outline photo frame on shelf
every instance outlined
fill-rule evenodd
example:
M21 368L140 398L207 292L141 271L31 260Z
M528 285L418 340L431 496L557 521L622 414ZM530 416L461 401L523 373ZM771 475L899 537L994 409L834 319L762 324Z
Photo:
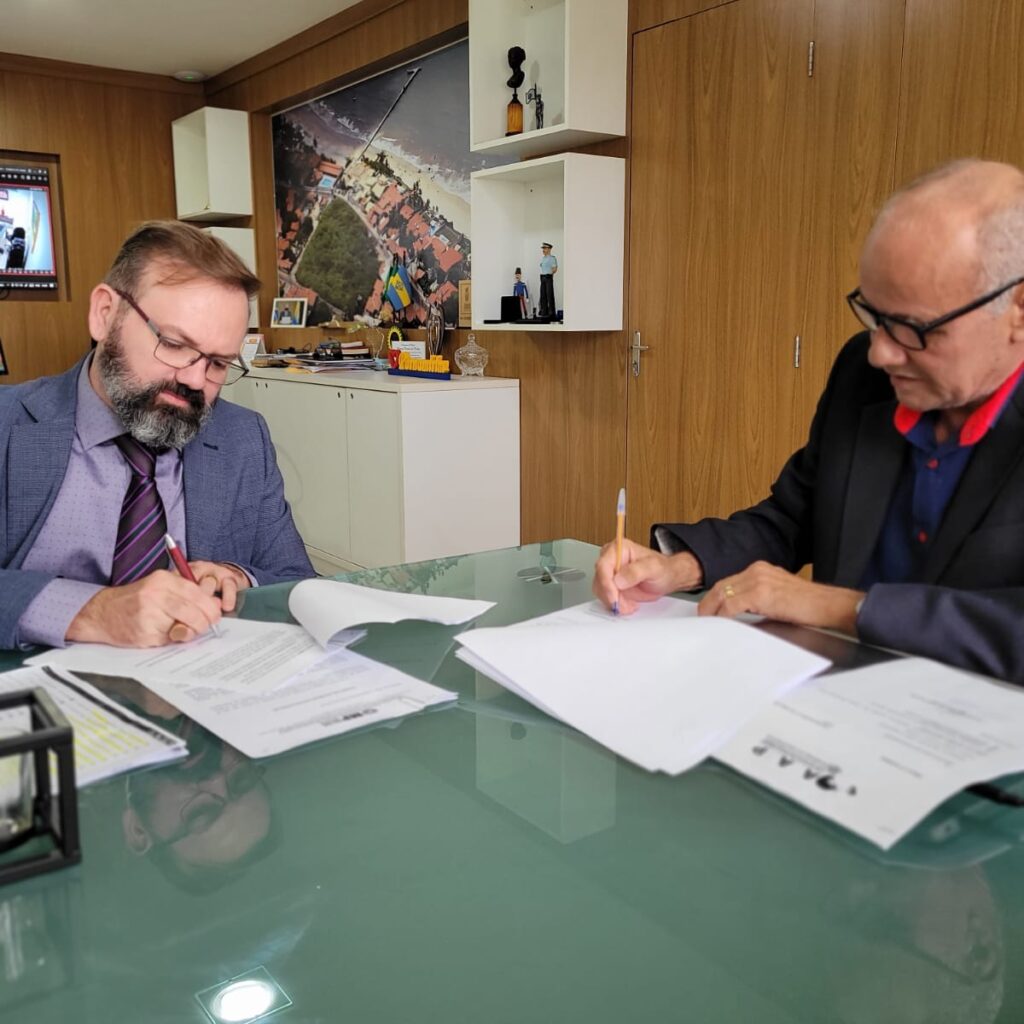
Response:
M276 328L301 328L305 326L307 309L307 300L303 298L274 298L272 306L271 325Z

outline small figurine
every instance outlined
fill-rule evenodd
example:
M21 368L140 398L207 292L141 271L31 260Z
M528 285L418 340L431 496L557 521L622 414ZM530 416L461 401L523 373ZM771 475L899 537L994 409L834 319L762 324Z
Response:
M513 90L513 96L507 107L507 127L506 136L521 134L523 130L523 107L517 95L517 90L523 83L526 77L521 67L526 58L525 50L518 46L513 46L508 51L507 60L513 71L506 84Z
M531 89L528 90L525 98L527 103L533 103L535 106L535 126L536 130L541 130L544 126L544 105L542 96L535 82Z
M513 288L513 295L519 299L522 319L528 319L528 305L529 295L526 283L522 281L521 276L522 272L520 267L515 267L515 282Z
M540 305L538 314L540 318L553 320L556 315L556 311L553 282L554 275L558 272L558 262L556 257L552 255L552 243L545 242L541 244L542 254L540 265Z

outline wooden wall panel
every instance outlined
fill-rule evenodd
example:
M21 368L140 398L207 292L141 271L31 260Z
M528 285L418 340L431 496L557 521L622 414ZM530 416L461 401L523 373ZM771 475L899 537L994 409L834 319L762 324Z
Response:
M60 162L67 274L59 301L20 301L14 292L0 304L0 334L11 373L1 383L14 383L65 370L86 352L90 342L86 321L89 295L93 286L102 278L121 240L137 222L148 218L174 216L175 208L170 130L170 121L202 105L202 89L144 76L112 72L108 81L102 70L0 55L0 149L58 156Z
M634 32L642 31L667 22L690 16L735 0L631 0L631 27Z
M521 380L522 538L526 543L570 536L595 542L607 540L614 528L614 501L625 475L625 332L558 336L512 332L481 332L477 340L491 352L487 373ZM270 113L402 61L428 40L438 43L464 35L469 11L466 0L369 0L206 83L207 103L250 111L257 262L263 285L260 321L268 324L271 299L276 292L276 248ZM323 335L317 328L304 332L267 330L268 346L316 343ZM620 141L590 147L587 151L625 157L626 144ZM467 331L450 332L446 356L464 342ZM601 268L594 267L594 301L600 301ZM458 438L450 438L448 449L455 458Z
M975 156L1008 161L1024 167L1024 66L1019 55L1024 32L1024 4L1018 0L907 0L896 170L897 186L938 164L957 157Z

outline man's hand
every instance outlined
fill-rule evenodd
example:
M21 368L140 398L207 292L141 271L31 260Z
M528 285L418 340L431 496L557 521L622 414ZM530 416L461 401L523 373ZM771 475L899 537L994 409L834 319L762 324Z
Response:
M202 585L207 578L213 581L212 593L219 594L222 611L226 613L234 611L237 601L237 591L250 588L250 582L245 573L230 564L197 560L188 563L198 583Z
M696 558L688 552L668 556L624 538L622 548L622 560L619 572L615 573L616 545L614 541L604 546L596 563L592 588L595 596L611 609L617 600L620 614L627 615L635 611L638 604L653 601L662 596L680 590L690 590L701 586L702 570Z
M856 611L858 603L865 596L863 592L812 582L766 562L758 561L740 573L720 580L703 598L698 607L698 614L732 617L746 612L760 614L772 619L801 625L832 629L856 636Z
M69 641L102 643L127 647L151 647L164 645L171 641L184 642L204 634L221 619L222 601L214 597L215 578L208 572L198 586L169 571L158 570L132 584L101 589L84 605L69 627L66 636Z

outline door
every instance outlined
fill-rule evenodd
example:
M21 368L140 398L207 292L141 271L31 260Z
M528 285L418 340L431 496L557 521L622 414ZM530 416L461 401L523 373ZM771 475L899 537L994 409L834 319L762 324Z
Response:
M802 309L808 266L805 146L810 106L806 64L813 16L813 0L741 0L634 35L633 59L629 308L631 329L649 349L641 354L639 377L629 371L627 449L630 535L645 541L648 523L728 514L761 498L805 430L795 358L796 337L803 333Z

